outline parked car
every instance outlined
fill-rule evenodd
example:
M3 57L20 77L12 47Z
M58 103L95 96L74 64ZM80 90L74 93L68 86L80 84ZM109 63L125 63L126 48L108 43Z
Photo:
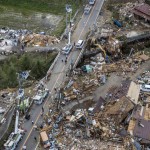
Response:
M68 54L69 54L73 47L73 45L71 44L67 44L66 46L62 48L62 53L67 55Z
M76 44L76 49L82 49L84 45L84 41L83 40L79 40Z
M26 120L30 120L30 114L26 114L25 117Z
M140 90L144 92L150 92L150 85L146 84L140 86Z

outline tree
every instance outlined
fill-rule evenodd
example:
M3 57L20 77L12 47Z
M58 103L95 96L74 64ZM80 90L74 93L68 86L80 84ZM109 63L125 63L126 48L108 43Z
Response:
M38 79L42 77L43 75L44 77L44 67L42 62L38 60L35 64L32 70L31 71L31 72L34 76L37 80Z
M17 85L17 79L16 68L15 67L11 62L10 67L8 71L8 85L13 87Z
M31 60L29 56L30 55L25 54L23 55L22 56L19 61L20 63L20 70L24 71L25 70L30 70L31 68Z

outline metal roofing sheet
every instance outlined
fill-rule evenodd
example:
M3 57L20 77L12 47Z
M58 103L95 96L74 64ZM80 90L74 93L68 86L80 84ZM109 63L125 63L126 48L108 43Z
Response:
M139 11L149 16L150 16L150 5L146 4L142 4L144 5L136 6L134 9Z
M136 121L136 123L133 133L133 135L137 137L142 138L142 142L145 143L150 143L150 131L149 133L150 129L150 121L144 120L141 119L140 122L144 127L143 127L139 125L139 121Z

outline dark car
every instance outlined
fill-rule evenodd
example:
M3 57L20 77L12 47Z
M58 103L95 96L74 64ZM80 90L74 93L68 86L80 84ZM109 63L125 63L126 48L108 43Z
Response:
M25 119L30 120L30 114L26 114L25 117Z

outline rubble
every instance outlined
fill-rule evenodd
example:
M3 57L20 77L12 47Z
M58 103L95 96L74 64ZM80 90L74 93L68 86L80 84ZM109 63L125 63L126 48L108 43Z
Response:
M148 129L150 117L149 116L149 92L142 92L139 84L139 80L144 82L141 84L146 84L150 77L149 71L144 72L139 76L135 82L131 80L125 78L120 87L112 87L108 90L107 94L104 98L100 96L98 101L93 103L89 103L85 101L86 106L81 102L83 98L91 95L93 90L97 87L102 85L99 79L104 76L102 73L104 69L100 70L94 69L93 72L85 73L80 70L75 70L76 73L72 74L68 82L65 83L64 89L55 91L62 94L61 98L59 97L55 98L58 101L49 106L49 110L54 110L50 112L45 116L44 123L42 131L45 130L49 134L49 138L52 143L50 147L51 148L55 147L57 149L100 149L100 147L107 149L111 149L119 147L121 149L132 149L144 147L146 148L148 143L149 134ZM68 105L76 100L76 108L72 105L73 107L64 111L63 107ZM109 65L105 68L110 69L111 64L103 64L102 68ZM125 69L116 69L116 72L125 72ZM99 144L95 145L95 141L99 141L100 145ZM130 68L127 73L133 72ZM60 105L59 109L54 109L57 108L58 104ZM132 62L128 63L132 66L131 63ZM119 65L115 67L121 67ZM142 103L146 103L146 106ZM93 100L91 99L89 102Z
M38 46L43 47L48 46L59 43L59 40L55 37L47 35L36 34L34 33L32 34L28 34L20 37L21 44L22 43L24 43L27 47L32 46Z
M14 103L15 101L15 96L14 98L15 94L15 93L8 90L4 90L6 91L1 91L0 94L1 95L0 102L0 123L1 121L4 117L5 115L10 109Z
M56 38L56 37L43 34L43 32L37 34L27 30L14 30L7 28L4 28L0 29L0 54L5 55L16 53L16 48L19 47L19 50L24 51L24 48L29 46L32 47L36 46L45 47L51 46L55 44L59 43L59 39ZM14 48L15 46L15 50Z

